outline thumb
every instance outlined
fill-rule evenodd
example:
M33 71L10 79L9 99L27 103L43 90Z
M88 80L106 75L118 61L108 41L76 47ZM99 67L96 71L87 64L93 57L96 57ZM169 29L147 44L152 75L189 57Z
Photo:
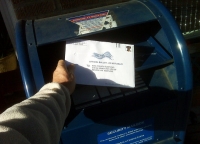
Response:
M65 69L66 71L67 69L66 64L64 60L59 60L57 66L57 67L61 67Z

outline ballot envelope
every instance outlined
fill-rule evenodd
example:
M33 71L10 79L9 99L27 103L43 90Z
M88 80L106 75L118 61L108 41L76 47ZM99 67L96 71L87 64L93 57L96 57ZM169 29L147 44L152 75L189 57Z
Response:
M72 41L67 41L66 45L65 54L65 60L69 63L75 64L75 71L76 83L78 84L98 86L122 87L131 88L135 87L135 79L134 56L134 45L129 44L125 44L106 42L86 40L74 40Z

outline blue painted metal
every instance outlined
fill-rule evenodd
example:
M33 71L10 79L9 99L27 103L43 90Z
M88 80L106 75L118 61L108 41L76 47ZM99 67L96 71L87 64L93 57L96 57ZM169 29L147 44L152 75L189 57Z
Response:
M152 37L148 37L150 38L146 41L148 42L154 47L155 47L157 54L160 54L162 59L165 60L169 60L173 58L173 57L168 54L167 51L165 51L163 47L162 48L160 44L158 44L158 42Z
M159 1L155 0L150 0L150 1L143 4L146 4L148 6L157 18L163 29L171 45L171 49L174 57L174 61L176 66L177 72L178 81L179 85L179 90L182 91L182 90L186 91L191 90L193 86L192 83L192 74L191 67L190 58L185 40L174 18L170 13Z
M163 30L165 33L171 45L171 49L173 56L174 60L174 64L176 68L177 79L178 81L178 86L179 96L178 101L181 101L182 104L178 104L177 115L177 119L176 117L177 122L175 122L175 129L179 129L174 133L174 137L179 138L181 141L178 143L183 143L185 135L185 133L189 111L189 109L191 101L191 92L193 87L192 76L191 65L190 58L186 44L183 36L174 18L170 13L161 3L156 0L152 0L148 2L151 4L149 4L144 3L150 8L157 18L159 22L162 26ZM187 108L183 112L183 107ZM185 92L184 95L181 91ZM181 119L182 123L180 124ZM184 119L182 118L185 117Z
M45 84L44 81L43 74L41 68L39 59L37 49L37 45L35 39L34 29L32 23L32 21L28 21L27 20L25 29L26 31L26 36L27 46L29 57L30 62L31 66L34 79L37 90L38 92L40 88Z
M28 54L27 50L27 46L25 36L26 35L25 28L25 21L19 21L16 25L16 33L15 31L16 39L16 45L17 55L19 63L21 74L23 82L26 95L27 98L31 97L35 92L35 88L34 79L32 75L32 71L30 66Z
M155 50L150 53L148 58L145 61L142 66L141 66L137 68L134 69L137 71L145 70L146 69L160 66L173 63L174 61L172 57L168 54L154 38L150 36L148 40L147 41L151 47L155 48ZM134 45L137 46L137 45L138 44ZM148 46L147 49L149 48ZM137 57L137 54L136 55Z
M175 113L173 113L173 112L176 107L176 102L174 99L173 101L165 102L161 104L152 107L148 107L148 113L146 113L147 109L146 108L135 111L128 112L124 114L120 114L106 119L98 119L97 121L93 121L90 116L87 115L87 110L82 111L75 117L71 123L69 123L62 133L62 137L63 144L71 143L70 144L78 143L97 144L97 136L102 133L109 132L120 127L127 127L135 124L139 122L148 120L149 119L154 119L154 129L150 129L154 131L154 139L147 143L157 143L155 142L166 140L173 137L173 131L167 130L171 127L172 127L171 123L175 117ZM165 125L163 129L159 129L158 125L159 125L158 121L157 121L160 117L164 118L162 120ZM104 113L106 114L105 110L104 112L94 113L95 114L91 117L98 117ZM126 103L120 102L123 104L118 106L120 107L122 106ZM175 142L174 139L171 139L170 142ZM167 119L170 117L171 120ZM136 98L135 101L137 101ZM170 109L169 107L170 104ZM109 111L111 110L106 110Z
M131 1L127 3L122 3L118 8L118 5L108 6L104 8L97 8L92 10L88 10L82 11L78 13L79 14L75 13L59 16L53 17L46 19L36 20L34 23L36 36L37 44L39 45L43 45L49 43L55 42L60 40L64 40L74 38L76 38L101 32L103 32L111 30L111 29L107 30L103 30L95 32L88 34L80 35L78 36L77 34L79 30L79 26L73 23L68 21L69 18L77 16L84 15L91 13L108 10L113 12L116 16L117 14L118 27L122 27L135 24L142 23L145 21L150 21L155 20L155 16L151 14L151 12L142 5L136 1ZM143 16L138 16L138 15L142 15ZM118 29L116 28L111 28L114 29Z

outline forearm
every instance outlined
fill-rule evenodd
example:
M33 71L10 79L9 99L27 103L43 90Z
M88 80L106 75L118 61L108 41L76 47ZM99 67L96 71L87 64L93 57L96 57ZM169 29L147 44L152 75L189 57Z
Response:
M13 142L13 139L17 143L38 143L36 144L45 143L58 143L60 135L65 119L69 112L71 104L71 102L68 90L63 86L54 83L52 84L48 84L43 87L37 94L30 98L6 110L0 117L0 143L7 142Z

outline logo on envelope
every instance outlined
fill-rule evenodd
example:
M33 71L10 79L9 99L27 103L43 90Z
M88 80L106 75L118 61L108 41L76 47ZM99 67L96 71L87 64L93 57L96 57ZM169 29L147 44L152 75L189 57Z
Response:
M110 52L106 52L103 54L93 53L93 55L92 56L98 59L102 59L107 57L108 58L112 60L113 60L113 57Z

